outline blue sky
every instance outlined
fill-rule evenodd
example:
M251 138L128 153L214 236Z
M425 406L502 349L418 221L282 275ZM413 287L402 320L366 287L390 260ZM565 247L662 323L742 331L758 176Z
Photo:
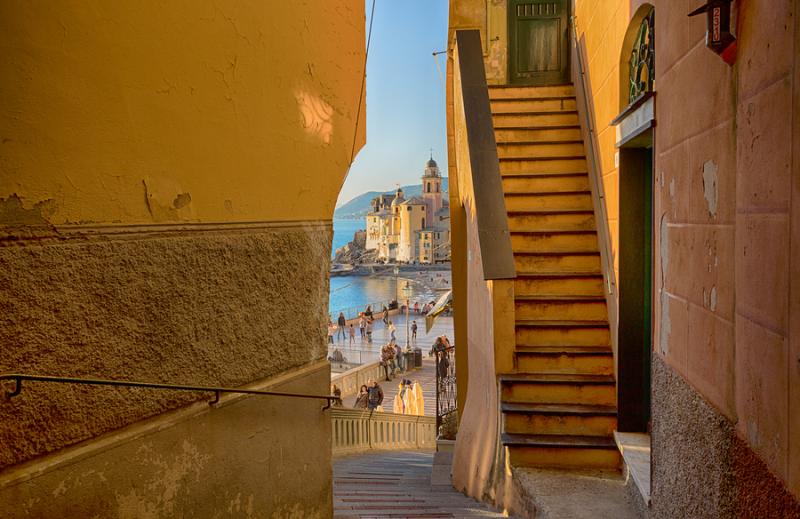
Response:
M340 194L337 206L366 191L392 189L397 184L418 184L431 148L442 172L446 173L447 162L446 155L445 89L431 52L445 50L447 36L448 0L377 0L367 67L367 142L355 159ZM444 75L446 66L446 55L439 55L438 59ZM372 0L365 0L368 25Z

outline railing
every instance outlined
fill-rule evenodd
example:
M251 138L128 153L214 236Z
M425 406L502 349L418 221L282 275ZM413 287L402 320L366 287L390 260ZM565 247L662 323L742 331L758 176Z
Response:
M91 379L24 374L0 374L0 381L6 380L15 381L15 387L13 391L7 391L6 396L12 398L19 395L23 388L22 381L29 381L50 383L128 387L203 392L215 393L215 399L208 403L212 405L218 403L222 393L251 394L325 400L326 404L322 410L330 408L332 402L339 398L331 395L315 395L236 388L209 386L198 386L174 384L102 379Z
M340 345L328 345L328 358L331 363L337 363L359 365L374 362L380 360L381 353L380 349L382 345L378 345L372 350L368 350L357 348L350 348ZM337 350L342 355L341 360L335 353Z
M381 301L343 308L338 308L333 310L329 310L329 315L332 321L336 323L340 312L343 313L345 317L348 321L359 318L360 313L364 312L367 306L370 306L373 313L376 314L381 314L382 307L385 306L390 310L396 309L398 307L396 301L392 300Z
M516 272L509 230L492 115L484 68L483 53L479 30L456 30L454 105L454 127L466 128L466 132L455 132L455 148L457 152L459 195L470 217L470 211L474 214L484 280L515 279Z
M358 393L360 387L367 384L370 380L381 380L384 376L383 368L378 361L354 368L342 373L331 376L331 383L338 386L343 397Z
M375 449L393 449L397 450L420 449L433 450L436 446L436 420L432 417L404 415L392 413L358 410L335 407L331 409L332 425L332 450L334 454L343 454Z
M436 353L436 426L438 432L442 424L447 416L457 411L456 384L455 359L454 358L455 348L452 346Z
M577 38L578 31L574 15L571 19L571 37L577 65L575 83L577 97L582 101L579 111L585 124L583 126L585 133L584 139L587 147L587 153L591 191L597 203L593 204L595 208L595 217L599 236L601 257L605 274L606 288L607 295L613 295L615 291L616 280L613 265L614 265L611 247L610 231L608 227L608 218L603 184L601 180L600 159L596 145L598 138L594 125L593 114L589 101L590 93L588 89L586 67L582 48ZM615 305L609 304L609 310Z

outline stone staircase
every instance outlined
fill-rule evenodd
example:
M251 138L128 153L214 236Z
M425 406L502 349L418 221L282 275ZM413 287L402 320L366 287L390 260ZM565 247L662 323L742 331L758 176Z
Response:
M573 85L539 87L492 86L489 90L501 173L517 276L515 283L515 342L513 350L513 372L500 375L503 422L502 440L513 466L580 468L618 468L620 460L612 435L616 425L616 391L600 254L585 155Z

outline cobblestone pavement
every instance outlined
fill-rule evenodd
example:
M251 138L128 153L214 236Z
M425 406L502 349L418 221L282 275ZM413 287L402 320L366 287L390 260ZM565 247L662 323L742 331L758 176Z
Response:
M499 518L505 515L452 489L444 490L431 488L432 453L399 451L390 453L385 451L334 459L334 519L399 518L419 519L436 518Z

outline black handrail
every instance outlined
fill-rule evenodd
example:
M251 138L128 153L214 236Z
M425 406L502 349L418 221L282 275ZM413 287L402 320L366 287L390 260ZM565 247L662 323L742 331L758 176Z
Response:
M23 380L42 382L93 385L101 385L123 387L135 387L157 389L210 392L215 393L215 399L208 403L212 405L218 403L222 393L251 394L326 400L326 404L321 410L330 409L332 401L336 400L338 397L330 395L315 395L236 388L209 386L196 386L175 384L142 382L121 380L92 379L11 373L12 374L0 374L0 381L7 380L12 380L16 383L14 390L5 392L8 398L13 398L21 393Z

